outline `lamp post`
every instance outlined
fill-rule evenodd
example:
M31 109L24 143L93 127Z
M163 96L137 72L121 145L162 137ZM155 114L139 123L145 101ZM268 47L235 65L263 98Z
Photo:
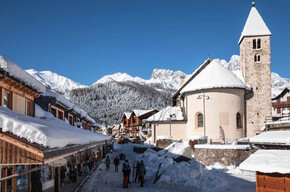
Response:
M211 98L209 96L205 95L205 93L203 93L203 94L198 96L197 99L203 99L203 115L204 129L204 138L206 135L206 124L205 119L206 115L205 108L205 99L209 100Z

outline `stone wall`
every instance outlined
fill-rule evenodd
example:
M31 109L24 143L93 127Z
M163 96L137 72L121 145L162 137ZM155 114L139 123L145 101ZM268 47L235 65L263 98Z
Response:
M214 165L215 163L219 163L222 165L227 166L234 165L232 166L237 166L243 161L248 158L251 154L255 152L257 150L243 150L223 149L194 149L196 150L192 153L194 154L196 160L202 163L207 166Z
M161 149L165 148L171 144L172 144L173 141L170 139L158 139L156 142L156 146L157 148L161 148Z

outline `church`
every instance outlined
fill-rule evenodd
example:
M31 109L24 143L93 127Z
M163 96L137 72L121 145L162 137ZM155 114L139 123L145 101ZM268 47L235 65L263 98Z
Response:
M207 59L201 66L197 68L189 79L182 84L172 97L173 107L167 107L147 120L152 123L152 138L153 142L162 137L169 137L175 140L189 140L195 138L207 138L209 143L223 143L236 141L241 138L254 136L260 133L266 118L272 116L271 101L271 65L270 42L271 33L255 6L255 2L253 4L238 43L240 47L240 70L234 71L230 71L214 61Z

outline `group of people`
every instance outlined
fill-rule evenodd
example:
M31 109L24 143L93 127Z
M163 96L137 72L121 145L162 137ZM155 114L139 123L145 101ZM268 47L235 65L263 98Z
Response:
M130 178L131 168L128 160L126 160L125 159L125 154L121 153L123 154L118 155L120 156L120 159L116 156L113 162L115 166L115 171L118 172L118 168L121 160L125 160L126 161L123 163L122 169L123 175L123 186L124 188L128 188L128 183L130 183ZM143 160L139 161L141 162L137 161L136 165L134 164L133 163L132 181L137 182L141 182L140 188L144 186L144 177L146 173L145 165L144 164ZM109 171L110 169L111 160L110 160L109 156L107 156L105 162L106 166L106 170Z

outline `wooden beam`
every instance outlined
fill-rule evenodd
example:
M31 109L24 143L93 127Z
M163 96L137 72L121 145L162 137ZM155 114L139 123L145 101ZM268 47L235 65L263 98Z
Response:
M0 179L0 182L2 182L16 177L30 173L36 171L45 167L45 165L41 165L41 166L33 168L23 172L14 174L9 176L4 177Z
M44 157L43 153L44 152L40 150L32 147L33 146L30 146L16 139L10 137L2 133L0 133L0 139L1 139L7 142L17 146L18 147L19 147L29 152L31 152L41 157Z

